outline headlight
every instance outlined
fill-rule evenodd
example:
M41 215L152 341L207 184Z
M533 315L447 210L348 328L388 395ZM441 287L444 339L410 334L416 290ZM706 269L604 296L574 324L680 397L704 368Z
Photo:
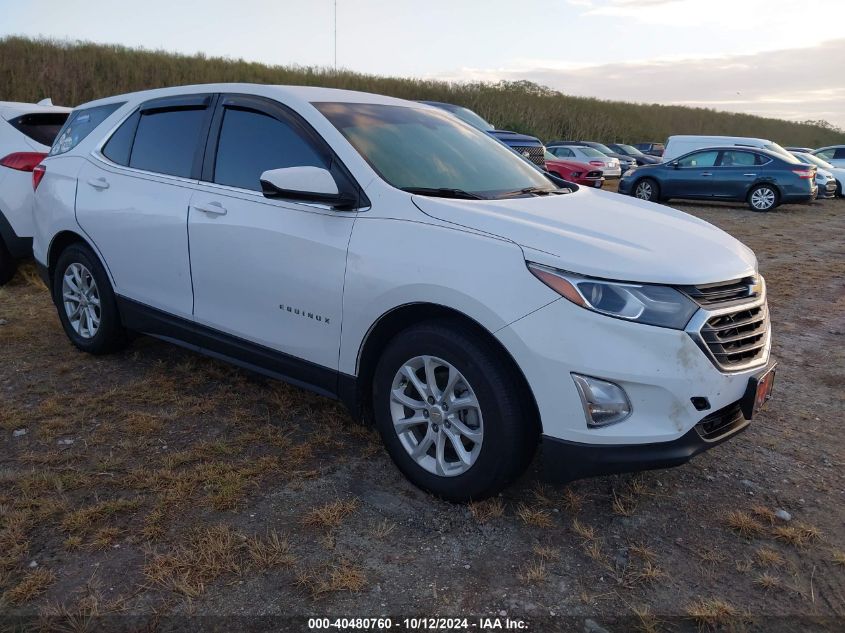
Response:
M590 310L621 319L657 326L683 330L698 307L694 302L676 289L667 286L605 281L579 276L535 263L528 263L529 270L546 285L575 304Z
M634 167L624 172L623 177L629 177L633 175L635 171Z

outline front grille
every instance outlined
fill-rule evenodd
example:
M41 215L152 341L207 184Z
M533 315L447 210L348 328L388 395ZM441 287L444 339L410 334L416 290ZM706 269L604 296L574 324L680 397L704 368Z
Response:
M769 329L769 317L767 305L763 303L756 306L714 316L707 320L700 331L700 336L719 366L729 370L747 366L763 358L767 352Z
M716 440L729 434L746 423L739 403L735 403L709 415L700 421L695 427L696 430L701 437L708 441Z
M746 302L759 296L759 292L755 277L746 277L741 279L718 283L692 286L686 286L679 288L697 303L703 307L726 306L736 302Z
M538 166L545 167L545 148L541 146L513 146L513 149Z

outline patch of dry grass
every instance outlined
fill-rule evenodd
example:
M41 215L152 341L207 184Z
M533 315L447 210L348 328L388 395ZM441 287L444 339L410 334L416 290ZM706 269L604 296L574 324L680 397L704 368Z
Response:
M784 565L786 561L781 553L769 547L761 547L756 552L757 559L760 565L767 567L780 567Z
M762 535L765 531L765 527L747 513L736 510L728 513L725 517L724 522L729 528L744 538L750 538Z
M289 566L295 564L295 558L291 552L291 544L275 530L271 528L263 538L256 536L247 538L246 543L247 552L253 566L259 569L268 569L281 566Z
M363 569L357 566L347 559L342 559L334 563L313 569L302 569L297 574L295 584L306 588L314 599L322 597L329 593L346 592L357 593L363 590L367 583L367 576Z
M633 515L637 506L636 499L630 495L621 494L617 494L616 490L613 490L613 497L612 510L614 514L621 516L629 517Z
M535 585L543 583L547 578L547 570L543 561L532 561L527 563L521 568L517 574L517 577L525 584Z
M374 537L380 540L384 539L394 532L397 527L395 523L387 519L382 519L382 520L374 524L371 532Z
M474 519L481 523L484 523L503 516L505 509L503 501L499 498L493 498L482 501L469 503L468 508Z
M632 611L637 620L635 625L637 630L641 633L659 633L661 626L661 621L652 614L651 609L648 605L645 605L640 607L632 607Z
M769 524L774 524L776 519L775 512L766 506L760 505L762 504L758 504L751 507L751 513L761 520Z
M592 526L581 523L579 520L575 519L572 522L572 528L574 532L584 540L594 540L596 537L595 530Z
M56 580L55 574L51 571L43 567L39 567L25 572L21 580L14 586L5 592L2 597L3 601L11 605L19 605L31 601L32 599L45 592L50 585Z
M520 504L517 509L517 514L525 524L544 529L553 527L553 520L550 512L544 508L532 507L525 504Z
M342 525L344 519L356 511L359 506L359 501L355 498L333 501L318 507L308 512L302 519L303 524L309 527L325 529L335 529Z
M713 628L728 625L743 617L742 612L731 604L719 598L712 598L708 599L700 598L687 605L685 611L688 617L694 620L700 625L704 625Z
M779 577L768 572L764 572L755 579L754 583L766 591L770 591L782 588L782 583Z
M544 561L556 561L560 560L560 552L559 548L548 545L541 545L537 544L532 549L533 553L539 558Z
M61 523L61 528L66 531L78 533L84 533L93 529L95 525L117 514L134 511L140 506L140 501L120 498L100 502L90 506L79 509L67 515Z
M817 527L804 524L798 523L794 525L781 525L772 527L771 532L774 539L781 541L798 548L806 548L812 543L821 540L821 532Z
M837 566L845 567L845 551L837 549L834 549L831 554L831 559Z

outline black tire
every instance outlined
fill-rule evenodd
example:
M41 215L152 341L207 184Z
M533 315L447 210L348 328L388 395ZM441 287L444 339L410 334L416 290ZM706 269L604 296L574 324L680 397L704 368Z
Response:
M652 178L643 178L643 179L636 181L631 191L631 195L637 198L645 201L656 202L660 202L660 188L658 183Z
M15 259L10 254L2 237L0 237L0 286L4 285L10 281L14 277L17 266Z
M747 199L748 206L752 211L765 213L773 210L780 205L780 194L776 187L766 184L762 184L754 187L750 190ZM765 191L770 192L772 201L771 205L764 208L755 205L753 201L758 193L759 191L761 193Z
M127 344L127 335L121 321L114 294L108 277L98 258L88 246L81 243L74 243L67 247L59 256L53 276L52 293L61 323L70 341L79 349L94 355L108 354L122 349ZM73 264L81 264L88 271L96 284L96 289L99 295L99 326L93 336L86 337L77 332L71 323L63 297L63 280L66 272Z
M837 185L835 195L835 197L841 198L844 197L843 194L843 187L841 182L837 180Z
M400 471L415 485L441 498L455 502L478 500L494 495L516 479L527 467L536 449L539 435L534 412L516 369L486 337L471 326L459 320L446 318L415 325L399 333L387 345L379 361L374 375L372 392L375 421L388 452ZM444 476L428 471L413 459L395 431L391 411L391 394L394 378L404 364L418 356L433 356L450 364L463 375L477 398L483 420L483 438L475 461L465 472L452 476Z

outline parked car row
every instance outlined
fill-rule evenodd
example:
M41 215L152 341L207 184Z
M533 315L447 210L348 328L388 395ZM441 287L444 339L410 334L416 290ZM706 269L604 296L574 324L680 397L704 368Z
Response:
M131 331L155 336L343 401L356 416L372 419L395 465L411 482L448 500L467 501L493 495L525 471L540 443L547 476L556 479L674 466L741 433L771 394L774 374L765 283L750 249L704 221L647 201L593 190L619 161L588 144L559 144L542 156L542 166L508 144L522 142L420 103L343 90L239 84L215 84L151 90L102 99L74 108L45 157L30 173L34 255L69 341L89 354L107 354L128 345ZM668 170L672 166L657 163L634 170ZM722 167L726 148L712 163ZM766 149L759 162L774 160Z

